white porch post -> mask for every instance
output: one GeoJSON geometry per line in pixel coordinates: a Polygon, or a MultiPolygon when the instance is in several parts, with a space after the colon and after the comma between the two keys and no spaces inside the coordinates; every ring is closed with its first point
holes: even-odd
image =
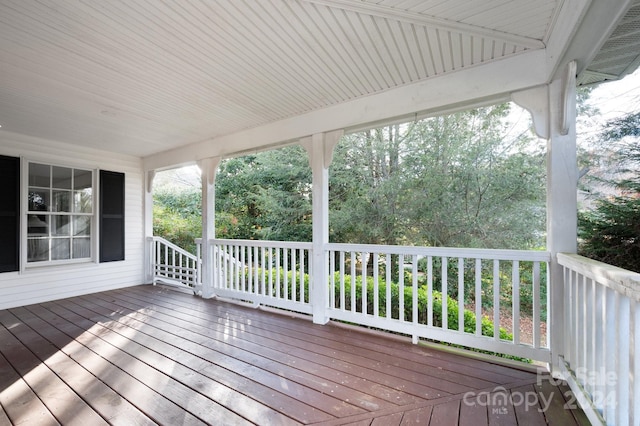
{"type": "Polygon", "coordinates": [[[149,283],[153,282],[153,277],[154,273],[153,268],[153,204],[153,182],[155,175],[155,170],[145,172],[144,187],[144,223],[145,243],[144,248],[145,270],[144,275],[145,279],[145,283],[149,283]]]}
{"type": "Polygon", "coordinates": [[[326,312],[328,299],[328,264],[326,260],[325,246],[329,241],[329,188],[328,169],[332,161],[334,148],[343,134],[343,130],[326,133],[315,134],[300,141],[308,153],[313,176],[312,181],[312,206],[313,246],[311,288],[311,301],[313,312],[313,322],[317,324],[326,324],[329,319],[326,312]]]}
{"type": "Polygon", "coordinates": [[[550,346],[552,357],[552,373],[559,373],[559,356],[564,355],[565,325],[564,275],[562,266],[558,264],[557,253],[577,253],[577,183],[578,177],[576,131],[576,73],[575,62],[568,64],[564,78],[553,80],[549,87],[550,101],[550,135],[547,147],[547,246],[551,254],[550,277],[550,286],[548,290],[550,297],[550,346]]]}
{"type": "Polygon", "coordinates": [[[539,137],[547,140],[547,249],[551,254],[551,259],[547,294],[549,299],[548,326],[549,345],[552,357],[551,371],[558,374],[559,357],[564,353],[565,323],[564,276],[562,267],[557,262],[557,253],[577,253],[577,182],[578,178],[576,132],[576,74],[575,61],[566,66],[564,76],[556,79],[546,86],[540,86],[512,94],[512,100],[525,108],[532,114],[535,130],[539,137]]]}
{"type": "Polygon", "coordinates": [[[215,179],[218,167],[221,161],[221,157],[213,157],[197,161],[201,171],[202,187],[202,245],[201,249],[202,263],[202,298],[211,298],[215,296],[215,292],[213,286],[213,259],[209,242],[215,238],[215,179]]]}

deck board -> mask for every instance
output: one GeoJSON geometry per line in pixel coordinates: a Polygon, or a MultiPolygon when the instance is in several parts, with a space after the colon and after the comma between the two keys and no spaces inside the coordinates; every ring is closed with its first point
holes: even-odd
{"type": "MultiPolygon", "coordinates": [[[[0,341],[2,341],[2,352],[8,362],[23,379],[25,383],[38,396],[47,409],[61,423],[75,425],[91,424],[96,426],[109,424],[53,372],[46,363],[41,363],[34,353],[48,350],[48,348],[38,349],[29,349],[18,339],[6,329],[1,329],[0,334],[0,341]],[[66,408],[70,406],[77,407],[72,413],[66,408]]],[[[43,342],[38,338],[38,343],[43,342]]]]}
{"type": "Polygon", "coordinates": [[[240,416],[251,413],[258,420],[260,415],[269,422],[275,424],[286,424],[275,420],[282,415],[262,405],[248,406],[254,401],[227,387],[221,388],[217,383],[204,379],[191,370],[185,369],[178,362],[151,350],[120,334],[111,332],[100,324],[85,320],[83,317],[70,311],[64,311],[53,303],[49,310],[51,314],[40,314],[45,319],[55,320],[55,316],[68,321],[64,323],[58,322],[56,326],[69,334],[79,333],[83,330],[88,330],[77,337],[76,341],[121,369],[124,373],[136,378],[150,389],[154,390],[176,405],[176,408],[189,411],[198,418],[210,423],[220,422],[225,423],[239,423],[243,420],[240,416]],[[235,403],[239,407],[235,413],[226,407],[235,403]],[[207,398],[201,392],[211,394],[214,398],[207,398]]]}
{"type": "MultiPolygon", "coordinates": [[[[161,385],[155,390],[147,385],[148,378],[141,376],[131,376],[121,369],[124,365],[118,365],[120,352],[115,347],[105,359],[90,348],[100,345],[91,345],[91,338],[83,333],[72,337],[64,333],[65,324],[55,318],[51,320],[57,322],[55,326],[38,317],[32,310],[45,316],[52,317],[45,308],[38,306],[31,306],[29,311],[25,308],[19,308],[11,310],[26,326],[38,331],[39,334],[44,335],[61,351],[74,360],[81,366],[98,377],[106,384],[134,405],[142,412],[148,414],[153,422],[164,424],[201,424],[195,416],[188,411],[171,402],[164,394],[161,385]]],[[[169,392],[176,392],[175,389],[168,388],[169,392]]],[[[4,318],[0,316],[0,322],[4,322],[4,318]]]]}
{"type": "Polygon", "coordinates": [[[461,405],[460,404],[459,418],[458,422],[459,426],[469,426],[484,425],[488,424],[488,414],[486,405],[478,403],[472,399],[468,398],[463,398],[461,405]],[[469,401],[475,402],[473,404],[469,401]]]}
{"type": "MultiPolygon", "coordinates": [[[[21,377],[4,356],[0,356],[0,388],[2,391],[0,394],[0,404],[6,412],[7,416],[13,423],[53,425],[58,424],[52,414],[21,377]]],[[[2,345],[4,349],[4,339],[2,345]]]]}
{"type": "Polygon", "coordinates": [[[547,424],[543,414],[540,399],[535,399],[531,396],[538,394],[534,386],[535,385],[527,385],[522,387],[513,389],[511,391],[513,399],[517,401],[523,400],[525,402],[521,404],[515,404],[514,410],[519,426],[542,426],[547,424]]]}
{"type": "MultiPolygon", "coordinates": [[[[281,405],[289,405],[299,401],[309,400],[317,407],[323,407],[330,411],[342,411],[348,416],[365,411],[343,401],[359,397],[365,398],[367,407],[385,405],[384,401],[371,397],[368,393],[351,391],[345,392],[343,388],[337,386],[320,377],[301,373],[294,368],[281,364],[284,358],[295,364],[304,364],[307,369],[313,372],[317,372],[314,364],[304,359],[295,359],[280,350],[265,351],[265,348],[259,345],[250,345],[245,341],[221,332],[216,339],[197,336],[190,338],[199,340],[199,345],[189,341],[181,341],[177,335],[163,332],[168,329],[178,334],[193,335],[193,331],[186,331],[184,327],[189,327],[190,323],[183,323],[182,327],[136,314],[136,318],[146,321],[144,325],[152,321],[155,326],[153,330],[146,329],[165,341],[170,340],[184,349],[187,344],[194,353],[203,358],[211,360],[211,364],[205,370],[214,372],[219,367],[232,371],[241,371],[243,377],[252,378],[254,385],[259,384],[275,386],[275,390],[289,394],[296,399],[283,401],[281,405]],[[265,352],[271,359],[265,359],[265,352]],[[318,388],[314,391],[310,391],[314,387],[318,388]]],[[[321,369],[330,373],[334,371],[327,369],[321,369]]],[[[191,328],[198,329],[195,325],[191,324],[191,328]]],[[[200,326],[206,331],[206,327],[200,326]]]]}
{"type": "MultiPolygon", "coordinates": [[[[116,392],[101,381],[62,351],[58,351],[53,345],[54,351],[42,351],[43,347],[50,343],[23,324],[16,327],[12,327],[11,331],[25,343],[32,339],[35,344],[25,346],[38,355],[40,362],[47,365],[56,374],[72,389],[76,392],[105,419],[112,423],[119,423],[118,419],[126,419],[136,424],[153,424],[153,422],[116,392]]],[[[5,340],[0,338],[3,348],[5,340]]],[[[81,408],[75,405],[73,410],[81,408]]],[[[0,384],[1,389],[6,388],[0,384]]]]}
{"type": "Polygon", "coordinates": [[[14,424],[216,424],[415,425],[548,424],[580,424],[580,413],[564,409],[566,388],[553,386],[549,380],[539,384],[534,372],[409,343],[406,339],[330,324],[322,327],[295,314],[285,315],[213,300],[206,300],[160,286],[141,286],[0,311],[0,426],[14,424]],[[555,397],[547,412],[517,404],[519,395],[551,395],[555,397]],[[476,395],[487,395],[490,403],[483,403],[476,395]]]}
{"type": "Polygon", "coordinates": [[[432,414],[430,420],[429,425],[434,426],[454,426],[458,425],[459,417],[460,405],[460,401],[451,401],[446,403],[437,405],[433,407],[432,414]]]}
{"type": "Polygon", "coordinates": [[[10,426],[11,424],[11,422],[7,414],[2,406],[2,404],[0,404],[0,426],[10,426]]]}
{"type": "MultiPolygon", "coordinates": [[[[302,411],[314,421],[326,420],[332,416],[325,415],[315,407],[319,406],[327,410],[339,410],[344,408],[339,400],[323,401],[323,394],[316,395],[314,399],[302,393],[306,390],[299,388],[296,399],[275,393],[262,384],[274,381],[268,374],[256,374],[251,381],[244,378],[252,375],[249,370],[254,368],[250,365],[241,363],[221,353],[209,350],[189,340],[167,333],[162,333],[151,327],[138,327],[126,325],[119,322],[112,322],[102,327],[115,333],[103,333],[106,340],[118,345],[117,335],[124,337],[137,347],[127,349],[137,358],[157,369],[169,370],[184,383],[190,383],[192,388],[215,397],[216,401],[224,400],[227,407],[243,407],[245,417],[260,415],[256,420],[268,420],[272,423],[285,423],[287,419],[279,419],[278,413],[267,412],[250,398],[244,396],[241,392],[251,392],[252,396],[267,406],[287,406],[291,412],[302,411]],[[305,399],[311,399],[317,406],[305,405],[300,402],[305,399]],[[204,359],[211,359],[217,364],[225,364],[228,369],[219,367],[204,359]],[[224,357],[229,358],[227,362],[221,361],[224,357]],[[241,370],[245,375],[236,374],[241,370]],[[318,412],[311,417],[310,412],[318,412]]],[[[75,311],[91,315],[88,309],[83,308],[84,304],[74,306],[75,311]]],[[[101,321],[109,320],[108,316],[95,318],[101,321]]],[[[100,311],[99,305],[94,305],[93,309],[100,311]]]]}
{"type": "Polygon", "coordinates": [[[433,408],[432,406],[425,407],[407,411],[403,413],[403,417],[401,422],[401,426],[424,425],[429,423],[431,416],[433,408]]]}
{"type": "MultiPolygon", "coordinates": [[[[310,327],[306,324],[262,316],[260,323],[255,325],[255,329],[260,329],[263,324],[266,328],[267,333],[272,333],[274,328],[285,330],[288,332],[300,330],[311,336],[311,340],[332,342],[331,349],[339,348],[343,351],[363,357],[368,353],[372,353],[375,361],[384,360],[391,365],[400,365],[409,369],[413,366],[422,373],[427,369],[441,371],[440,375],[454,372],[456,384],[461,380],[477,378],[483,381],[482,385],[474,384],[469,384],[481,388],[491,383],[496,384],[500,383],[504,380],[504,376],[511,376],[515,379],[528,378],[531,374],[493,364],[488,364],[479,368],[478,363],[465,357],[443,353],[427,353],[420,350],[415,354],[407,354],[401,359],[396,358],[397,348],[391,340],[389,348],[376,337],[371,338],[365,334],[357,332],[349,332],[335,333],[332,327],[310,327]],[[386,349],[391,355],[385,359],[383,355],[386,349]],[[375,351],[369,351],[370,347],[375,347],[375,351]],[[444,360],[439,359],[444,356],[444,360]]],[[[222,314],[234,321],[229,325],[244,324],[254,318],[255,311],[251,311],[239,318],[227,313],[222,314]]],[[[193,312],[199,312],[195,305],[186,305],[177,304],[187,309],[186,313],[193,316],[193,312]]],[[[159,305],[163,305],[162,300],[155,298],[159,305]]],[[[167,305],[168,309],[180,309],[167,305]]],[[[143,303],[147,299],[140,299],[143,303]]],[[[410,352],[414,351],[410,347],[410,352]]]]}
{"type": "MultiPolygon", "coordinates": [[[[183,319],[175,315],[170,317],[166,315],[167,308],[157,308],[158,315],[152,319],[145,319],[163,327],[168,327],[170,323],[175,323],[175,333],[193,334],[195,339],[199,339],[201,344],[225,354],[230,353],[235,357],[245,359],[249,353],[247,361],[259,366],[264,367],[260,358],[266,357],[270,360],[271,368],[284,369],[279,375],[286,380],[303,380],[303,384],[314,388],[320,392],[332,395],[344,401],[359,401],[359,398],[364,398],[363,406],[380,408],[387,406],[382,401],[388,401],[397,404],[409,404],[418,401],[414,397],[391,387],[380,385],[372,388],[370,380],[371,370],[352,371],[349,375],[340,370],[332,359],[320,358],[311,349],[307,351],[278,343],[275,336],[287,331],[272,332],[268,337],[260,335],[260,331],[241,331],[226,320],[224,324],[217,324],[217,317],[183,319]],[[164,323],[157,322],[159,318],[166,319],[164,323]],[[373,401],[371,395],[377,397],[373,401]]],[[[139,309],[139,304],[131,307],[139,309]]],[[[348,365],[341,370],[349,369],[348,365]]],[[[215,362],[223,362],[219,358],[215,362]]],[[[397,382],[392,385],[398,386],[397,382]]]]}
{"type": "MultiPolygon", "coordinates": [[[[515,378],[530,377],[528,373],[517,371],[513,372],[502,367],[496,370],[499,374],[483,371],[477,371],[477,366],[473,368],[453,363],[449,360],[441,362],[440,360],[424,359],[424,352],[415,361],[409,357],[397,358],[397,348],[393,348],[388,356],[383,352],[385,348],[379,346],[380,339],[364,340],[357,345],[351,337],[343,337],[344,333],[334,333],[332,327],[309,327],[308,324],[286,321],[276,317],[262,317],[259,324],[253,326],[253,332],[271,339],[275,336],[273,330],[286,330],[285,337],[296,336],[301,342],[294,340],[292,344],[305,350],[326,355],[335,356],[334,352],[339,348],[338,356],[354,355],[347,361],[357,363],[369,369],[375,368],[374,364],[378,364],[384,360],[387,373],[391,367],[402,367],[395,370],[396,374],[402,374],[408,370],[413,370],[434,378],[441,378],[450,381],[443,386],[450,386],[464,383],[472,387],[481,388],[502,383],[505,375],[511,375],[515,378]],[[261,325],[265,325],[267,330],[261,331],[261,325]],[[322,342],[330,342],[325,349],[322,342]],[[305,335],[311,336],[305,339],[305,335]],[[453,366],[452,370],[447,369],[453,366]],[[302,333],[297,332],[302,329],[302,333]]],[[[234,322],[225,324],[226,327],[234,327],[238,324],[244,324],[253,317],[235,318],[225,313],[227,319],[234,322]]],[[[208,315],[205,322],[213,318],[208,315]]],[[[452,358],[465,359],[454,355],[452,358]]]]}

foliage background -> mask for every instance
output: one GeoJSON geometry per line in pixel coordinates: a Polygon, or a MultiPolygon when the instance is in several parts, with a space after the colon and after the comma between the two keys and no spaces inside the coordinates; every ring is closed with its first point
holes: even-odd
{"type": "Polygon", "coordinates": [[[579,251],[582,255],[632,271],[640,272],[640,146],[638,138],[640,137],[640,113],[631,113],[622,117],[608,121],[600,133],[595,148],[589,155],[590,160],[589,165],[595,172],[585,174],[583,189],[593,204],[592,208],[582,210],[579,215],[579,251]],[[607,173],[594,173],[603,170],[607,173]]]}
{"type": "MultiPolygon", "coordinates": [[[[394,125],[345,136],[336,148],[330,172],[330,239],[335,242],[493,248],[538,249],[545,247],[545,150],[543,144],[535,141],[528,128],[514,129],[512,107],[506,104],[471,110],[399,125],[394,125]]],[[[640,165],[640,113],[633,112],[607,122],[595,134],[579,137],[580,194],[579,231],[579,252],[584,255],[640,273],[640,182],[638,176],[640,165]]],[[[306,152],[299,145],[225,160],[219,168],[216,187],[216,219],[217,237],[228,238],[310,241],[311,237],[311,175],[306,152]]],[[[172,177],[154,192],[154,232],[191,251],[195,250],[194,239],[201,235],[200,211],[201,195],[199,183],[174,171],[172,177]]],[[[600,112],[588,103],[591,89],[580,89],[578,99],[579,125],[583,127],[600,112]]]]}
{"type": "MultiPolygon", "coordinates": [[[[380,244],[525,249],[544,247],[545,209],[545,173],[544,146],[533,139],[529,130],[515,132],[509,120],[510,105],[502,104],[346,135],[336,147],[330,173],[330,240],[335,242],[380,244]]],[[[219,167],[216,180],[216,235],[221,238],[297,241],[310,241],[312,232],[312,211],[311,172],[306,151],[300,145],[224,160],[219,167]]],[[[191,240],[200,236],[200,190],[198,184],[179,191],[164,189],[155,192],[154,231],[185,247],[193,247],[191,240]]]]}

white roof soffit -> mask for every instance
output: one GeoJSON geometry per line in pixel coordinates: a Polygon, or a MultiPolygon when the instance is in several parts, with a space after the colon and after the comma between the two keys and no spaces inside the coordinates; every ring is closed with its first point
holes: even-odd
{"type": "Polygon", "coordinates": [[[588,62],[584,64],[582,71],[578,77],[578,85],[587,85],[620,79],[633,72],[640,64],[640,0],[633,0],[626,11],[617,19],[617,25],[611,28],[607,37],[603,42],[598,50],[588,62]]]}
{"type": "Polygon", "coordinates": [[[609,9],[627,9],[625,0],[206,0],[179,1],[101,0],[0,0],[0,123],[5,131],[144,157],[147,170],[281,143],[319,132],[368,125],[505,97],[509,92],[546,83],[562,61],[580,21],[592,3],[605,3],[609,9]]]}

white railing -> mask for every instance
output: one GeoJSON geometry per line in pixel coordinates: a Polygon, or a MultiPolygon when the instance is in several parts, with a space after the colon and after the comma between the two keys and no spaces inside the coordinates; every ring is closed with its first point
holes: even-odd
{"type": "MultiPolygon", "coordinates": [[[[326,300],[317,301],[312,299],[311,274],[312,243],[213,239],[209,241],[211,283],[215,296],[310,314],[318,302],[329,318],[410,335],[416,341],[421,338],[551,363],[552,359],[546,327],[550,303],[548,293],[550,253],[538,251],[494,250],[344,244],[326,244],[324,252],[328,290],[326,300]]],[[[640,406],[634,402],[640,395],[640,290],[640,275],[576,255],[558,254],[558,262],[564,269],[563,284],[564,296],[564,346],[558,349],[562,377],[568,381],[579,403],[594,424],[601,422],[613,425],[640,424],[640,406]]],[[[152,243],[154,280],[175,280],[195,289],[201,285],[200,240],[196,257],[161,238],[154,237],[152,243]]]]}
{"type": "Polygon", "coordinates": [[[305,313],[311,313],[309,274],[313,273],[310,269],[311,243],[241,240],[228,240],[216,239],[211,241],[213,257],[213,290],[216,295],[252,303],[256,305],[260,304],[305,313]]]}
{"type": "Polygon", "coordinates": [[[163,238],[155,236],[148,239],[151,244],[152,263],[151,267],[153,278],[153,283],[161,283],[182,286],[198,291],[200,286],[200,264],[199,257],[183,249],[163,238]]]}
{"type": "Polygon", "coordinates": [[[546,327],[548,267],[550,256],[548,252],[504,250],[491,250],[340,244],[328,244],[328,253],[330,273],[329,317],[350,322],[412,335],[415,342],[421,337],[479,349],[548,362],[551,353],[541,331],[546,327]],[[501,323],[509,328],[509,332],[499,327],[501,323]],[[448,294],[447,303],[443,303],[443,296],[448,294]]]}
{"type": "Polygon", "coordinates": [[[312,250],[312,243],[211,239],[213,295],[305,313],[311,313],[313,304],[319,302],[330,318],[411,335],[415,341],[424,338],[546,362],[551,359],[545,331],[548,302],[547,292],[549,253],[534,251],[460,249],[401,246],[330,244],[325,246],[327,272],[328,296],[326,300],[316,301],[311,299],[312,291],[309,280],[312,250]],[[444,304],[442,294],[449,294],[444,304]]]}
{"type": "Polygon", "coordinates": [[[564,267],[565,301],[564,361],[561,366],[572,389],[593,424],[604,422],[609,425],[640,425],[640,405],[635,401],[640,395],[640,336],[640,274],[621,269],[577,255],[558,254],[558,263],[564,267]]]}

